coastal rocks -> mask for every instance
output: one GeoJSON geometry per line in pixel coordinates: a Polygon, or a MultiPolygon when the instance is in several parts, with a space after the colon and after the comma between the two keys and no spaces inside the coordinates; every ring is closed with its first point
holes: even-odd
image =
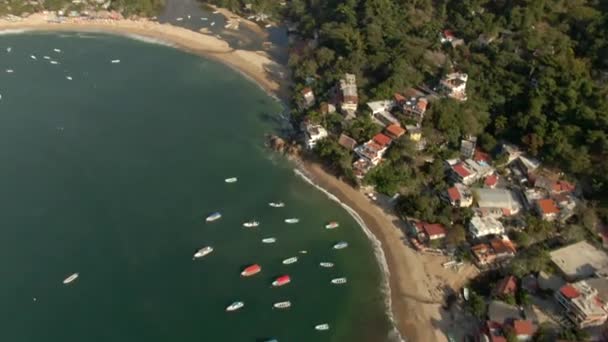
{"type": "Polygon", "coordinates": [[[288,142],[282,138],[276,135],[270,134],[266,136],[267,146],[274,150],[274,151],[292,156],[299,156],[301,153],[301,146],[293,142],[288,142]]]}

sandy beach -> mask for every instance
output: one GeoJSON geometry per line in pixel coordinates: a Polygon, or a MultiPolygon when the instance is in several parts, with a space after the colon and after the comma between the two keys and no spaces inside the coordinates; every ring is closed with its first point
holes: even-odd
{"type": "Polygon", "coordinates": [[[211,35],[197,32],[167,24],[162,24],[144,19],[133,20],[125,19],[118,20],[70,18],[60,23],[50,22],[53,18],[46,14],[38,13],[17,21],[12,21],[4,19],[0,19],[0,31],[18,30],[43,31],[103,32],[126,36],[138,36],[168,43],[183,50],[216,60],[227,65],[253,80],[267,91],[283,100],[287,99],[288,93],[287,71],[285,67],[273,61],[265,51],[250,51],[234,49],[221,39],[211,35]]]}
{"type": "Polygon", "coordinates": [[[299,162],[301,170],[315,183],[337,197],[358,213],[374,235],[381,243],[389,269],[389,284],[391,292],[391,308],[396,326],[403,337],[408,341],[447,341],[446,332],[457,338],[466,335],[467,326],[473,321],[453,311],[442,310],[446,286],[458,291],[477,270],[469,264],[458,271],[443,268],[442,264],[448,260],[446,257],[418,253],[407,245],[403,222],[393,214],[387,203],[374,203],[363,193],[338,179],[324,170],[320,164],[310,161],[299,162]]]}

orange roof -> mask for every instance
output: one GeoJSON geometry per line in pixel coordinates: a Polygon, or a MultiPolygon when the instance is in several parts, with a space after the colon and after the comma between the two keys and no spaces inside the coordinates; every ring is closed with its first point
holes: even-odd
{"type": "Polygon", "coordinates": [[[537,201],[537,204],[540,210],[542,215],[551,214],[555,214],[559,213],[559,209],[556,205],[553,199],[542,199],[537,201]]]}
{"type": "Polygon", "coordinates": [[[514,294],[517,290],[517,279],[513,276],[511,275],[500,280],[497,284],[495,288],[495,293],[501,295],[510,294],[514,294]]]}
{"type": "Polygon", "coordinates": [[[566,181],[558,181],[554,183],[552,187],[554,192],[571,192],[575,190],[575,186],[572,184],[566,181]]]}
{"type": "Polygon", "coordinates": [[[531,336],[535,333],[535,328],[532,322],[528,320],[514,320],[513,323],[513,328],[516,335],[520,335],[531,336]]]}
{"type": "Polygon", "coordinates": [[[476,149],[474,153],[473,160],[478,162],[481,161],[485,161],[486,163],[490,163],[491,159],[490,155],[489,154],[478,149],[476,149]]]}
{"type": "Polygon", "coordinates": [[[406,101],[406,98],[402,95],[398,93],[395,93],[394,96],[395,101],[399,103],[402,102],[406,101]]]}
{"type": "Polygon", "coordinates": [[[560,288],[560,293],[565,297],[569,299],[573,299],[578,297],[581,294],[570,284],[566,284],[560,288]]]}
{"type": "Polygon", "coordinates": [[[452,187],[447,190],[448,194],[449,197],[451,201],[455,201],[460,199],[461,198],[460,193],[456,187],[452,187]]]}
{"type": "Polygon", "coordinates": [[[485,185],[491,187],[495,186],[497,183],[498,179],[498,175],[494,174],[493,174],[489,176],[485,179],[485,185]]]}
{"type": "Polygon", "coordinates": [[[405,134],[405,129],[404,129],[397,124],[392,124],[387,127],[386,128],[386,132],[396,138],[398,138],[405,134]]]}
{"type": "Polygon", "coordinates": [[[423,227],[424,231],[429,237],[438,236],[445,236],[446,232],[445,228],[440,224],[435,224],[423,223],[423,227]]]}
{"type": "Polygon", "coordinates": [[[423,112],[426,111],[428,104],[428,100],[425,98],[420,98],[417,103],[419,110],[423,112]]]}
{"type": "Polygon", "coordinates": [[[379,145],[383,147],[386,146],[392,142],[391,138],[381,133],[379,133],[373,137],[373,141],[377,143],[379,145]]]}
{"type": "Polygon", "coordinates": [[[493,250],[498,254],[511,252],[512,253],[516,253],[516,249],[512,242],[509,240],[505,240],[500,238],[496,238],[490,241],[490,245],[491,245],[493,250]]]}

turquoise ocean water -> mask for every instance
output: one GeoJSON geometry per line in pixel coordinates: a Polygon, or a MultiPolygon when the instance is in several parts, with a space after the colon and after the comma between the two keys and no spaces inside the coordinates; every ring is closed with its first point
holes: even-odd
{"type": "Polygon", "coordinates": [[[293,174],[293,166],[264,148],[264,134],[274,130],[281,107],[254,84],[223,65],[164,46],[101,34],[28,34],[0,36],[0,284],[0,341],[35,341],[262,341],[270,337],[283,341],[385,341],[390,328],[381,287],[382,277],[370,243],[357,224],[340,206],[293,174]],[[260,274],[246,279],[239,277],[243,266],[257,262],[264,268],[260,274]],[[271,281],[280,274],[290,274],[293,283],[281,288],[270,288],[271,281]],[[216,250],[202,260],[192,261],[193,251],[209,244],[216,250]],[[239,312],[225,313],[225,306],[238,299],[247,305],[239,312]],[[293,307],[285,311],[273,310],[272,303],[291,299],[293,307]],[[224,218],[211,224],[204,223],[205,216],[219,210],[224,218]],[[342,227],[329,232],[322,227],[329,220],[340,220],[342,227]],[[349,241],[350,247],[336,252],[330,247],[339,240],[349,241]],[[242,228],[242,222],[257,218],[262,224],[254,229],[242,228]],[[61,283],[64,278],[77,271],[81,276],[67,287],[61,283]],[[343,286],[330,285],[330,279],[343,276],[350,281],[343,286]],[[327,322],[332,326],[328,332],[314,331],[314,325],[327,322]],[[299,263],[284,266],[280,260],[299,255],[299,263]],[[284,201],[287,207],[275,210],[266,204],[272,201],[284,201]],[[288,225],[282,221],[289,217],[300,217],[300,224],[288,225]],[[261,244],[262,237],[277,237],[275,245],[261,244]],[[318,267],[320,261],[335,262],[333,270],[318,267]],[[239,177],[237,184],[225,184],[226,177],[239,177]],[[45,55],[60,64],[51,64],[45,55]]]}

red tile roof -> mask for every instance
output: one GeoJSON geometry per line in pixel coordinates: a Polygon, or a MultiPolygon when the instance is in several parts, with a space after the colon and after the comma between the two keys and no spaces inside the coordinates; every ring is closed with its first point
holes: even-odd
{"type": "Polygon", "coordinates": [[[569,299],[572,299],[577,298],[580,294],[572,285],[568,284],[566,284],[560,288],[560,293],[565,297],[569,299]]]}
{"type": "Polygon", "coordinates": [[[445,38],[453,38],[455,37],[454,34],[451,30],[447,30],[447,29],[443,31],[443,34],[445,38]]]}
{"type": "Polygon", "coordinates": [[[499,238],[496,238],[492,240],[491,239],[490,244],[492,248],[497,254],[506,253],[516,253],[516,249],[514,244],[509,240],[507,240],[499,238]]]}
{"type": "Polygon", "coordinates": [[[575,186],[572,184],[566,181],[558,181],[554,183],[552,187],[554,192],[572,192],[575,190],[575,186]]]}
{"type": "Polygon", "coordinates": [[[535,328],[532,322],[528,320],[514,320],[513,324],[513,328],[516,335],[521,336],[521,335],[526,336],[531,336],[535,333],[535,328]]]}
{"type": "Polygon", "coordinates": [[[447,190],[448,194],[449,197],[451,201],[455,201],[461,199],[460,193],[456,187],[452,187],[447,190]]]}
{"type": "Polygon", "coordinates": [[[486,176],[485,182],[484,182],[486,186],[491,187],[497,186],[496,185],[498,181],[498,176],[497,174],[493,174],[487,177],[486,176]]]}
{"type": "Polygon", "coordinates": [[[542,215],[553,214],[559,213],[559,209],[556,205],[553,199],[542,199],[537,201],[537,204],[540,210],[542,215]]]}
{"type": "Polygon", "coordinates": [[[395,93],[394,96],[395,101],[398,103],[400,103],[406,101],[406,98],[402,95],[398,93],[395,93]]]}
{"type": "Polygon", "coordinates": [[[491,158],[489,154],[480,150],[481,149],[476,149],[474,153],[473,160],[477,162],[483,161],[487,163],[489,163],[491,162],[491,158]]]}
{"type": "Polygon", "coordinates": [[[444,227],[440,224],[435,224],[423,223],[422,229],[424,230],[425,234],[431,238],[435,236],[436,237],[444,236],[446,235],[446,231],[444,227]]]}
{"type": "Polygon", "coordinates": [[[494,292],[499,295],[501,295],[514,294],[517,290],[517,279],[513,276],[512,275],[504,278],[499,281],[496,286],[494,292]]]}
{"type": "Polygon", "coordinates": [[[464,178],[470,175],[471,174],[464,166],[462,162],[457,164],[452,167],[455,172],[460,176],[464,178]]]}
{"type": "Polygon", "coordinates": [[[386,132],[396,138],[398,138],[405,134],[405,129],[404,129],[397,124],[392,124],[387,127],[386,128],[386,132]]]}
{"type": "Polygon", "coordinates": [[[379,133],[373,137],[373,141],[377,143],[379,145],[383,147],[386,146],[391,143],[392,139],[387,136],[381,133],[379,133]]]}

